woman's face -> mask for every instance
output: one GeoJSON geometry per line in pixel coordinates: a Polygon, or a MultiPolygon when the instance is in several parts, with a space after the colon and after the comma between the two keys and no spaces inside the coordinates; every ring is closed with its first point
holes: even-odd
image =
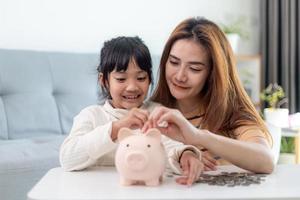
{"type": "Polygon", "coordinates": [[[193,102],[199,100],[199,94],[204,86],[206,81],[209,74],[209,61],[208,54],[206,50],[203,46],[191,39],[180,39],[175,42],[172,47],[170,51],[169,57],[166,64],[166,77],[167,83],[171,93],[178,101],[193,102]]]}

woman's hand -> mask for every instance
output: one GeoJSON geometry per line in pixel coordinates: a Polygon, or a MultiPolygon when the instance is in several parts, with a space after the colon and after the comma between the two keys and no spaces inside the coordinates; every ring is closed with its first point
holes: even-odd
{"type": "Polygon", "coordinates": [[[142,129],[143,132],[146,132],[147,129],[152,128],[158,128],[164,135],[168,136],[168,137],[186,144],[195,144],[197,136],[197,133],[198,129],[193,126],[188,120],[186,120],[179,110],[167,108],[162,106],[154,109],[150,115],[147,122],[145,124],[142,129]]]}
{"type": "Polygon", "coordinates": [[[203,153],[202,151],[202,157],[201,161],[203,162],[204,166],[204,171],[214,171],[218,168],[216,168],[217,164],[217,162],[215,158],[210,155],[208,151],[204,151],[203,153]]]}
{"type": "Polygon", "coordinates": [[[128,114],[121,119],[112,123],[112,132],[111,136],[114,141],[117,137],[118,132],[120,128],[125,127],[133,129],[142,128],[148,119],[149,113],[147,110],[145,110],[138,108],[134,108],[130,110],[128,114]]]}
{"type": "Polygon", "coordinates": [[[183,176],[176,179],[176,182],[180,184],[191,186],[194,182],[198,180],[202,172],[203,172],[204,166],[203,164],[199,159],[192,151],[188,150],[183,152],[181,157],[180,160],[180,165],[182,169],[183,173],[183,176]]]}

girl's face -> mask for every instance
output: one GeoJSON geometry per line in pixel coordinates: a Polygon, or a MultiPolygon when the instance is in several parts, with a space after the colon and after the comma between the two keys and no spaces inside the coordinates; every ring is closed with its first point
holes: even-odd
{"type": "Polygon", "coordinates": [[[172,47],[170,51],[169,57],[166,64],[166,80],[171,93],[177,100],[178,102],[183,101],[192,103],[199,100],[199,94],[204,86],[209,74],[209,61],[208,54],[206,50],[203,46],[196,42],[191,39],[180,39],[175,42],[172,47]]]}
{"type": "Polygon", "coordinates": [[[140,68],[133,59],[128,63],[128,67],[126,71],[122,71],[118,72],[115,70],[110,73],[108,79],[108,86],[110,94],[112,98],[112,105],[116,108],[129,109],[141,106],[148,92],[150,81],[147,72],[140,69],[140,68]]]}

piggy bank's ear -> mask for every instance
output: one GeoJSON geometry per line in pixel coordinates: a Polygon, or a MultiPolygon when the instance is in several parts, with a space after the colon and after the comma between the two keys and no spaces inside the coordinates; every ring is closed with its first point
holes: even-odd
{"type": "Polygon", "coordinates": [[[118,141],[121,141],[125,138],[133,134],[131,129],[123,127],[123,128],[120,129],[118,133],[118,141]]]}
{"type": "Polygon", "coordinates": [[[155,128],[153,128],[149,129],[146,133],[147,138],[148,137],[152,137],[160,141],[161,139],[161,134],[159,130],[155,128]]]}

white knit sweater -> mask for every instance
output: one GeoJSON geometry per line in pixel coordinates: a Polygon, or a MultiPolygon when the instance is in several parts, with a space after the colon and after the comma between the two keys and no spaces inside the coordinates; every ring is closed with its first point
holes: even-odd
{"type": "MultiPolygon", "coordinates": [[[[67,171],[80,170],[93,166],[99,165],[104,166],[110,166],[114,165],[114,158],[116,149],[118,145],[118,141],[114,142],[111,138],[112,122],[120,119],[126,115],[129,111],[124,109],[119,109],[113,108],[108,100],[107,100],[104,105],[96,105],[90,106],[82,110],[74,119],[73,125],[70,133],[63,143],[60,150],[60,162],[63,169],[67,171]]],[[[199,155],[199,159],[201,155],[200,151],[196,147],[189,145],[185,145],[170,139],[163,135],[162,140],[166,150],[169,165],[174,172],[180,174],[181,172],[179,162],[179,158],[183,150],[190,149],[199,155]]],[[[146,109],[150,112],[155,108],[153,107],[160,105],[152,102],[146,102],[141,107],[142,109],[146,109]]]]}

